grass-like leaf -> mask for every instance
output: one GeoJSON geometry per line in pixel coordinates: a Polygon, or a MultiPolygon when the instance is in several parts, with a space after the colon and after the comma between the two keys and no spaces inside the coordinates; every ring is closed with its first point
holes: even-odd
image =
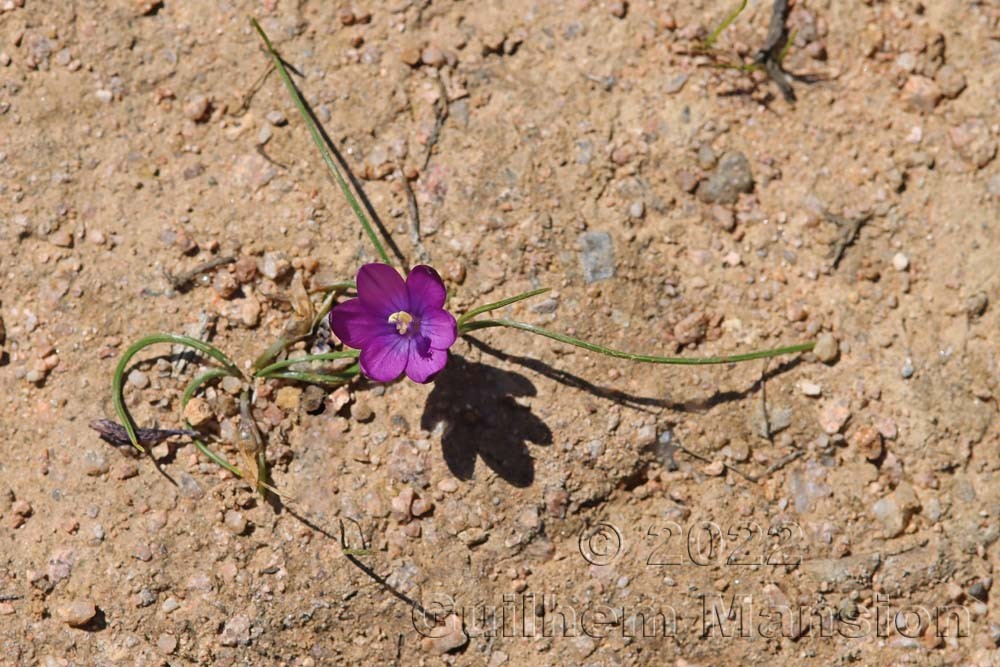
{"type": "Polygon", "coordinates": [[[306,125],[313,141],[317,147],[325,164],[333,175],[353,211],[382,261],[387,264],[392,264],[386,251],[367,217],[343,176],[339,167],[327,147],[316,123],[306,106],[305,102],[290,76],[279,54],[274,48],[265,32],[256,20],[251,18],[252,25],[261,38],[293,102],[306,125]]]}
{"type": "Polygon", "coordinates": [[[506,306],[541,294],[550,291],[551,288],[546,287],[527,292],[476,308],[462,315],[458,320],[458,326],[461,331],[467,321],[481,314],[495,310],[506,306]]]}
{"type": "Polygon", "coordinates": [[[139,444],[136,433],[136,426],[125,404],[123,391],[124,375],[130,360],[140,351],[146,347],[159,343],[168,343],[187,346],[195,349],[211,357],[223,365],[227,373],[242,378],[242,374],[236,364],[219,349],[203,341],[177,334],[163,333],[158,333],[144,337],[125,350],[119,361],[114,373],[112,385],[114,407],[121,422],[124,426],[131,442],[141,453],[146,450],[139,444]]]}
{"type": "Polygon", "coordinates": [[[306,363],[314,361],[325,361],[349,358],[357,358],[360,353],[358,350],[345,350],[336,352],[308,355],[301,357],[287,359],[283,361],[274,363],[255,372],[255,377],[266,377],[270,376],[275,372],[302,363],[306,363]]]}
{"type": "Polygon", "coordinates": [[[464,333],[480,329],[499,327],[513,328],[547,337],[554,340],[608,356],[646,363],[681,365],[706,365],[736,363],[808,351],[813,349],[815,343],[811,342],[790,346],[742,354],[695,358],[679,357],[667,357],[626,352],[598,345],[570,336],[525,323],[511,320],[482,320],[465,324],[464,333]]]}
{"type": "Polygon", "coordinates": [[[737,9],[730,14],[702,43],[703,48],[707,50],[711,47],[725,29],[729,27],[732,23],[743,11],[748,3],[748,0],[742,0],[737,9]]]}

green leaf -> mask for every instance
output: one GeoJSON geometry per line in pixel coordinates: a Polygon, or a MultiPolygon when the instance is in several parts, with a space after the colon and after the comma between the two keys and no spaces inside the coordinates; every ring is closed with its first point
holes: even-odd
{"type": "Polygon", "coordinates": [[[182,335],[166,333],[157,333],[143,338],[126,349],[119,361],[114,373],[112,385],[114,407],[129,436],[130,441],[141,453],[146,451],[138,442],[135,430],[135,424],[125,404],[123,392],[124,374],[130,360],[140,351],[146,347],[159,343],[167,343],[187,346],[195,349],[211,357],[221,363],[229,374],[242,378],[242,374],[236,364],[220,350],[205,342],[182,335]]]}
{"type": "Polygon", "coordinates": [[[250,22],[261,38],[293,102],[306,125],[313,141],[319,150],[323,160],[335,179],[382,261],[387,264],[392,264],[386,251],[367,217],[343,176],[338,165],[328,150],[318,126],[306,106],[305,102],[290,76],[280,56],[274,48],[263,29],[255,19],[251,18],[250,22]]]}
{"type": "Polygon", "coordinates": [[[812,342],[743,354],[696,358],[678,357],[667,357],[626,352],[598,345],[570,336],[525,323],[509,320],[483,320],[465,324],[464,333],[480,329],[499,327],[513,328],[543,336],[571,345],[608,356],[647,363],[682,365],[707,365],[736,363],[808,351],[816,345],[812,342]]]}
{"type": "Polygon", "coordinates": [[[541,294],[550,291],[551,288],[540,288],[476,308],[462,315],[458,320],[459,329],[462,330],[466,322],[478,315],[498,309],[506,306],[541,294]]]}

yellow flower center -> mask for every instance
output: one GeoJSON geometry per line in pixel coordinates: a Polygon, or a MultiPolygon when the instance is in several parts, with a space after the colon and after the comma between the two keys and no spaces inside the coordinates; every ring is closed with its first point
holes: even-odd
{"type": "Polygon", "coordinates": [[[406,334],[413,323],[413,317],[408,313],[404,311],[399,311],[389,315],[388,322],[395,324],[398,334],[406,334]]]}

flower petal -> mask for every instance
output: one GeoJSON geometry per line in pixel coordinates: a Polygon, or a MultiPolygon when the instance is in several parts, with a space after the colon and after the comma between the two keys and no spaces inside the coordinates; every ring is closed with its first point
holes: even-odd
{"type": "Polygon", "coordinates": [[[431,381],[446,365],[448,358],[448,351],[440,350],[429,347],[422,353],[418,351],[418,346],[415,341],[411,348],[405,370],[406,374],[412,381],[423,384],[431,381]]]}
{"type": "Polygon", "coordinates": [[[443,281],[437,272],[429,266],[420,265],[413,268],[408,275],[406,281],[406,287],[409,297],[410,306],[414,315],[418,316],[430,309],[443,309],[447,294],[443,281]]]}
{"type": "Polygon", "coordinates": [[[371,338],[366,344],[360,355],[360,366],[365,375],[378,382],[390,382],[398,378],[403,372],[406,366],[411,345],[409,339],[392,331],[391,333],[371,338]]]}
{"type": "Polygon", "coordinates": [[[452,314],[442,309],[432,309],[424,312],[420,318],[420,333],[429,340],[430,347],[440,350],[447,350],[455,341],[457,337],[457,322],[452,314]]]}
{"type": "Polygon", "coordinates": [[[347,346],[358,349],[363,348],[369,340],[376,336],[388,333],[395,333],[394,327],[385,319],[378,319],[362,302],[360,298],[354,298],[337,305],[331,311],[329,317],[330,326],[337,337],[347,346]]]}
{"type": "Polygon", "coordinates": [[[386,320],[393,313],[400,311],[409,311],[409,299],[404,281],[397,271],[387,264],[369,263],[360,268],[357,275],[357,287],[358,295],[364,305],[371,310],[373,316],[386,320]]]}

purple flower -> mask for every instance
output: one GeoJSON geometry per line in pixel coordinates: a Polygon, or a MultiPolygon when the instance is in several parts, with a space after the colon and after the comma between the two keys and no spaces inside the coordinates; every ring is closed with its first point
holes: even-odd
{"type": "Polygon", "coordinates": [[[378,382],[391,382],[404,373],[414,382],[427,383],[447,365],[448,349],[457,339],[457,326],[455,318],[443,308],[446,298],[446,290],[441,278],[433,268],[422,265],[414,267],[404,281],[395,269],[386,264],[373,263],[362,266],[357,275],[357,297],[333,307],[329,317],[332,330],[347,346],[361,350],[360,366],[365,375],[378,382]]]}

